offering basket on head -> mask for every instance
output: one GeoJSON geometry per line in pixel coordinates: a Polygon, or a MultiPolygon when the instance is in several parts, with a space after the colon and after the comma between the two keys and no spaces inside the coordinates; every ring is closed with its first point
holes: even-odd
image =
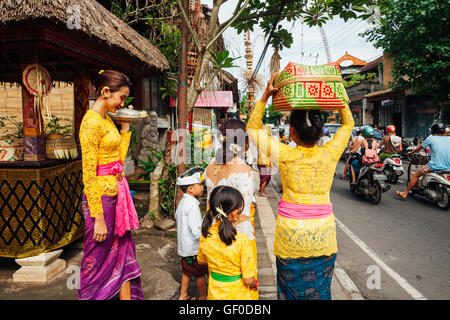
{"type": "Polygon", "coordinates": [[[333,110],[343,109],[350,101],[345,90],[340,70],[338,65],[333,63],[314,66],[305,65],[289,62],[288,64],[274,80],[274,86],[280,90],[272,97],[272,111],[279,111],[306,110],[322,110],[326,111],[333,110]]]}

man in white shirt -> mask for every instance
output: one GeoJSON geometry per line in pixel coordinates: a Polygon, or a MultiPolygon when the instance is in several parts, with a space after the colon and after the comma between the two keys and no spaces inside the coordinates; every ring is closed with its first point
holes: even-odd
{"type": "Polygon", "coordinates": [[[175,217],[177,224],[178,253],[181,257],[181,262],[183,273],[181,283],[181,288],[179,300],[189,300],[192,298],[188,296],[188,291],[189,283],[191,278],[196,278],[196,282],[200,300],[206,300],[206,276],[208,269],[206,265],[198,264],[197,257],[199,246],[199,242],[201,234],[202,217],[199,206],[199,201],[195,198],[203,194],[203,169],[196,167],[181,175],[177,180],[177,185],[181,188],[184,193],[175,213],[175,217]]]}

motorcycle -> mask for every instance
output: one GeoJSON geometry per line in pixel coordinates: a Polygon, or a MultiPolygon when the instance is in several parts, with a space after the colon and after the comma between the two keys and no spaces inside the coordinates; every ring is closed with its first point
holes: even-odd
{"type": "Polygon", "coordinates": [[[383,164],[383,172],[386,176],[387,177],[387,181],[390,183],[396,184],[398,182],[398,178],[405,173],[402,165],[402,161],[399,155],[398,154],[394,154],[384,159],[383,164]]]}
{"type": "Polygon", "coordinates": [[[351,173],[349,169],[350,177],[350,191],[353,193],[359,193],[363,195],[366,200],[373,204],[377,204],[381,201],[382,193],[388,191],[391,187],[386,183],[387,177],[383,172],[383,163],[377,162],[367,166],[361,168],[358,175],[356,179],[356,184],[352,186],[351,179],[351,173]]]}
{"type": "Polygon", "coordinates": [[[402,149],[399,153],[401,159],[406,160],[404,159],[408,159],[408,149],[412,146],[412,142],[410,142],[404,138],[402,138],[402,149]]]}
{"type": "MultiPolygon", "coordinates": [[[[436,206],[443,210],[448,210],[450,207],[450,171],[433,171],[419,177],[417,184],[410,190],[410,195],[414,196],[416,194],[425,197],[432,201],[436,206]]],[[[418,170],[429,161],[430,155],[423,151],[423,150],[413,155],[412,159],[408,167],[408,185],[412,176],[418,170]]]]}
{"type": "Polygon", "coordinates": [[[412,159],[412,156],[408,154],[417,148],[417,146],[421,144],[424,140],[426,138],[416,136],[415,137],[412,142],[406,149],[406,156],[409,161],[413,160],[412,159]]]}

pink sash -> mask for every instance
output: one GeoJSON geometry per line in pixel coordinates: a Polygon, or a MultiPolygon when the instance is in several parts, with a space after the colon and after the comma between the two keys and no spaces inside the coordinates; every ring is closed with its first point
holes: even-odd
{"type": "Polygon", "coordinates": [[[327,204],[317,205],[309,205],[290,203],[280,199],[279,205],[278,214],[283,217],[291,219],[311,219],[324,218],[329,216],[333,212],[331,203],[327,204]]]}
{"type": "Polygon", "coordinates": [[[121,160],[120,160],[103,165],[99,165],[97,168],[97,176],[101,176],[114,175],[117,180],[117,185],[118,193],[116,206],[115,229],[115,234],[119,237],[123,236],[126,231],[139,228],[139,223],[138,218],[130,192],[127,180],[123,174],[123,166],[121,160]]]}

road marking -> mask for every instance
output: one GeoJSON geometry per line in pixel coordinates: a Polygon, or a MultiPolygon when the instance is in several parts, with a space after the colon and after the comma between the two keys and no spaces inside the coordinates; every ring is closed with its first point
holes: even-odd
{"type": "Polygon", "coordinates": [[[427,300],[427,298],[421,294],[418,290],[411,286],[407,281],[391,268],[382,261],[375,252],[371,249],[361,240],[355,235],[335,216],[335,220],[337,224],[357,245],[389,275],[414,299],[419,300],[427,300]]]}

